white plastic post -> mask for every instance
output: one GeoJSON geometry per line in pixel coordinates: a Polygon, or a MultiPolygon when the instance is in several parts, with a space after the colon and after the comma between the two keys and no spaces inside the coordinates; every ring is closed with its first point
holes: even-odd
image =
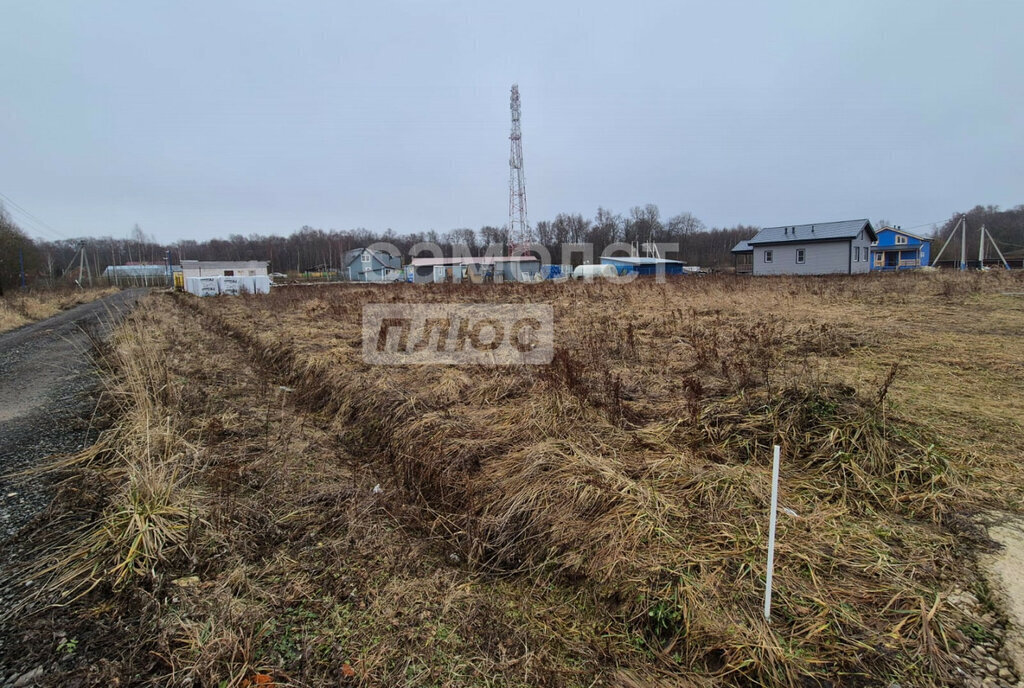
{"type": "Polygon", "coordinates": [[[766,621],[770,621],[772,586],[777,508],[777,502],[780,460],[780,446],[774,444],[771,501],[769,527],[768,552],[764,606],[764,616],[766,621]]]}

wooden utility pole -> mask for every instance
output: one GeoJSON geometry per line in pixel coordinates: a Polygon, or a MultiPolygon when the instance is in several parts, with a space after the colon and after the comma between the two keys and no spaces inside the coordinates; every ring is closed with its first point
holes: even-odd
{"type": "Polygon", "coordinates": [[[955,235],[960,225],[960,223],[964,221],[962,216],[960,220],[957,224],[953,229],[940,250],[936,255],[931,265],[933,267],[937,265],[939,259],[942,255],[950,242],[955,235]]]}
{"type": "Polygon", "coordinates": [[[966,217],[965,215],[962,221],[961,240],[961,252],[960,269],[961,271],[966,270],[966,217]]]}
{"type": "Polygon", "coordinates": [[[998,245],[983,226],[983,230],[987,236],[990,242],[995,249],[997,253],[1005,268],[1009,271],[1010,267],[1002,252],[998,245]]]}
{"type": "Polygon", "coordinates": [[[82,283],[85,268],[86,264],[85,257],[85,246],[84,242],[80,242],[80,263],[79,270],[78,283],[80,287],[84,288],[84,285],[82,283]]]}
{"type": "Polygon", "coordinates": [[[984,246],[985,234],[986,230],[984,225],[982,225],[979,234],[979,255],[978,253],[979,270],[984,269],[984,246]]]}

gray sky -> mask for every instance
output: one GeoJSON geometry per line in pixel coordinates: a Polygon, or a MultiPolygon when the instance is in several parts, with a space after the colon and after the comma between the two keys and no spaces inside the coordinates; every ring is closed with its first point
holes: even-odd
{"type": "MultiPolygon", "coordinates": [[[[0,191],[64,235],[127,235],[135,221],[160,240],[292,231],[303,225],[410,232],[507,222],[510,84],[518,81],[522,95],[524,155],[531,225],[562,211],[592,215],[599,204],[625,214],[630,206],[656,202],[665,217],[688,210],[710,225],[799,223],[856,217],[885,218],[909,228],[978,204],[1024,204],[1024,3],[927,0],[764,2],[424,2],[112,1],[7,0],[0,26],[0,191]]],[[[15,219],[36,236],[49,235],[14,212],[15,219]]]]}

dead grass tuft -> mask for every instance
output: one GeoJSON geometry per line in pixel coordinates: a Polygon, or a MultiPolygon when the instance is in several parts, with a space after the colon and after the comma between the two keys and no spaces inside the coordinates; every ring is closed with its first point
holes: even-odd
{"type": "Polygon", "coordinates": [[[190,534],[199,517],[195,506],[199,495],[194,486],[194,448],[187,436],[180,433],[173,412],[178,400],[169,383],[167,361],[145,336],[144,330],[153,312],[144,310],[119,327],[101,362],[113,373],[106,381],[103,403],[117,418],[113,426],[102,433],[96,443],[76,455],[60,458],[48,470],[76,471],[58,487],[90,510],[90,518],[64,533],[58,521],[39,564],[27,576],[36,582],[35,597],[68,603],[100,586],[115,591],[144,583],[153,584],[157,579],[157,567],[175,557],[191,558],[190,534]]]}
{"type": "Polygon", "coordinates": [[[76,288],[65,288],[24,292],[12,292],[0,299],[0,332],[11,330],[29,323],[48,318],[72,307],[98,299],[116,292],[117,288],[108,287],[84,290],[76,288]]]}

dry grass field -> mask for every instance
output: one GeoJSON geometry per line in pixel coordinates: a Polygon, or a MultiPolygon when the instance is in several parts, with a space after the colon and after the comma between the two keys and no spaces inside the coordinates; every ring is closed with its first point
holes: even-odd
{"type": "Polygon", "coordinates": [[[685,278],[662,284],[419,285],[288,287],[262,297],[150,296],[121,327],[106,350],[108,428],[95,446],[58,464],[64,479],[57,502],[32,536],[43,548],[29,599],[15,611],[27,652],[51,652],[76,640],[60,667],[86,684],[255,685],[480,686],[944,685],[977,676],[967,649],[1001,637],[972,557],[990,545],[971,517],[987,509],[1024,510],[1019,451],[1024,405],[1024,284],[1019,275],[991,273],[783,279],[685,278]],[[546,367],[367,366],[361,359],[361,309],[366,302],[549,302],[555,307],[555,360],[546,367]],[[783,447],[773,621],[761,617],[773,442],[783,447]],[[983,604],[978,613],[948,603],[953,591],[971,591],[983,604]]]}
{"type": "Polygon", "coordinates": [[[8,331],[29,323],[48,318],[60,312],[80,304],[90,302],[116,292],[117,288],[103,287],[91,289],[80,289],[76,287],[47,290],[35,290],[27,293],[11,292],[0,298],[0,332],[8,331]]]}

